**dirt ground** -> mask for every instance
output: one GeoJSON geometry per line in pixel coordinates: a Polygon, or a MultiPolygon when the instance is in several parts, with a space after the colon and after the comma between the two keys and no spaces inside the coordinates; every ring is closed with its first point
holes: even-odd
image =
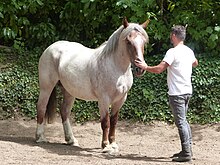
{"type": "MultiPolygon", "coordinates": [[[[77,138],[81,147],[76,147],[65,145],[62,125],[59,118],[53,125],[47,125],[46,133],[49,143],[39,144],[35,143],[35,137],[36,121],[34,120],[28,121],[23,119],[15,120],[9,119],[11,120],[0,120],[0,164],[3,165],[13,164],[20,165],[26,165],[30,164],[39,165],[43,164],[50,165],[56,164],[69,165],[119,165],[169,165],[182,164],[184,163],[173,163],[169,157],[180,150],[180,144],[176,126],[160,122],[145,124],[125,122],[120,121],[117,128],[117,140],[119,147],[119,153],[116,155],[111,155],[102,153],[100,147],[101,133],[100,122],[89,122],[82,125],[74,124],[72,128],[76,138],[77,138]]],[[[216,124],[210,125],[192,125],[193,138],[194,142],[193,146],[194,156],[193,162],[183,164],[203,165],[216,165],[220,164],[220,123],[216,124]]]]}

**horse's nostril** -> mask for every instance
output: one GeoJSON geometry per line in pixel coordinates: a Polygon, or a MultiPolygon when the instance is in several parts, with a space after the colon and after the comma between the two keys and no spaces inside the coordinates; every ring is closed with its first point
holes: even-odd
{"type": "Polygon", "coordinates": [[[144,70],[136,66],[133,66],[133,72],[136,77],[140,77],[146,72],[144,70]]]}
{"type": "Polygon", "coordinates": [[[140,58],[136,58],[138,59],[136,60],[141,62],[141,59],[140,58]]]}

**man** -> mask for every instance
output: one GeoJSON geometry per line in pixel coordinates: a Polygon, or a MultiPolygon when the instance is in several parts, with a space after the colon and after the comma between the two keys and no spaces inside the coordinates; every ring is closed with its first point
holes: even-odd
{"type": "Polygon", "coordinates": [[[169,102],[174,118],[175,125],[177,126],[181,143],[182,150],[178,153],[173,155],[171,160],[178,162],[184,162],[191,161],[192,157],[192,136],[190,127],[186,117],[189,101],[192,94],[192,85],[191,83],[192,67],[197,67],[198,63],[197,59],[196,59],[193,51],[188,47],[184,45],[184,41],[186,36],[186,27],[178,25],[172,28],[170,36],[171,43],[173,44],[174,48],[171,48],[167,51],[165,56],[161,63],[155,66],[148,66],[143,60],[143,62],[136,60],[135,62],[137,66],[149,72],[154,73],[160,73],[167,69],[167,78],[168,88],[169,102]]]}

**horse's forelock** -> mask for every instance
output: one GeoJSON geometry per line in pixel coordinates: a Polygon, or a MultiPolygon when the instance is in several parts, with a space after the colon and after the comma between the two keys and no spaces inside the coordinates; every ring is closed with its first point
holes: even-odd
{"type": "Polygon", "coordinates": [[[131,31],[135,29],[139,31],[145,38],[148,43],[149,40],[148,35],[144,29],[143,29],[141,25],[133,23],[129,23],[129,26],[125,29],[123,30],[122,34],[121,34],[124,39],[129,35],[131,31]]]}

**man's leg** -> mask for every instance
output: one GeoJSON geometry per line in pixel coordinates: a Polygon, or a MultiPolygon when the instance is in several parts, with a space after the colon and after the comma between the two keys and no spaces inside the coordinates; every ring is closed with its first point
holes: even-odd
{"type": "Polygon", "coordinates": [[[181,142],[182,151],[179,153],[178,157],[174,158],[173,161],[190,161],[191,159],[191,130],[186,118],[187,111],[190,95],[181,95],[179,96],[169,96],[169,100],[171,108],[173,113],[174,119],[174,121],[178,129],[179,134],[181,142]]]}
{"type": "MultiPolygon", "coordinates": [[[[186,95],[185,96],[186,103],[185,108],[186,114],[187,114],[189,103],[191,96],[191,94],[188,94],[186,95]]],[[[189,139],[190,147],[192,147],[192,135],[191,128],[187,120],[188,125],[189,139]]]]}
{"type": "MultiPolygon", "coordinates": [[[[193,156],[192,147],[192,133],[190,125],[187,120],[188,125],[189,139],[190,148],[191,154],[191,158],[193,156]]],[[[186,102],[186,106],[185,111],[186,109],[186,115],[187,113],[190,99],[192,95],[191,94],[187,94],[186,96],[185,94],[186,102]]]]}

